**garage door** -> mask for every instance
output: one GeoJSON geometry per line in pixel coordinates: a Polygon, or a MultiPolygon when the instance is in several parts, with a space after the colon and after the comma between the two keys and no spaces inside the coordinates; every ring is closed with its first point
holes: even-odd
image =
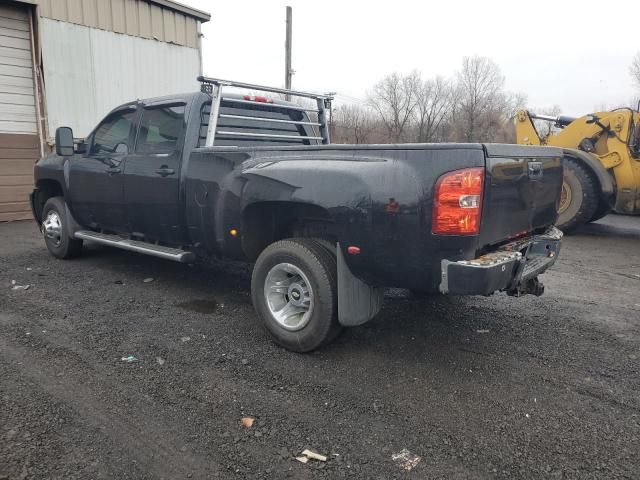
{"type": "Polygon", "coordinates": [[[2,2],[0,6],[0,221],[24,219],[31,217],[27,197],[32,188],[33,165],[39,156],[39,141],[36,117],[29,17],[29,10],[25,7],[20,7],[2,2]]]}

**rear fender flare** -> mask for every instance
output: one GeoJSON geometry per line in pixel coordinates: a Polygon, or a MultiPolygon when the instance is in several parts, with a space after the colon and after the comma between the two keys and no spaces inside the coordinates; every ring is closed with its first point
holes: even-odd
{"type": "Polygon", "coordinates": [[[285,166],[278,169],[257,169],[243,173],[244,181],[239,196],[239,213],[243,218],[246,211],[255,205],[265,203],[306,207],[316,210],[319,217],[328,219],[333,226],[337,240],[345,241],[345,227],[357,222],[366,222],[371,211],[372,203],[370,186],[365,179],[356,173],[326,169],[320,172],[309,169],[303,170],[293,164],[291,169],[285,168],[289,162],[282,162],[285,166]]]}

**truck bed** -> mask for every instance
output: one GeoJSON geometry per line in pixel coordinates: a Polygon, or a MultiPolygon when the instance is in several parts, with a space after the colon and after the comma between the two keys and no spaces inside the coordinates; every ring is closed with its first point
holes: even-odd
{"type": "Polygon", "coordinates": [[[222,254],[242,257],[246,252],[241,238],[227,238],[223,233],[241,224],[247,212],[261,205],[294,204],[316,209],[315,213],[325,225],[324,235],[342,242],[360,246],[362,253],[347,260],[354,273],[372,284],[437,291],[440,279],[440,263],[443,258],[454,261],[475,258],[519,236],[542,231],[554,223],[557,214],[555,206],[562,180],[559,151],[549,148],[474,144],[396,144],[392,145],[323,145],[243,148],[215,147],[197,149],[192,153],[186,179],[186,196],[190,231],[195,240],[222,254]],[[486,169],[481,228],[477,236],[442,236],[432,234],[431,218],[434,187],[441,174],[469,167],[482,167],[486,169]],[[216,218],[216,233],[200,218],[216,218]],[[208,201],[199,201],[204,192],[208,192],[208,201]],[[397,203],[396,211],[390,211],[390,202],[397,203]]]}

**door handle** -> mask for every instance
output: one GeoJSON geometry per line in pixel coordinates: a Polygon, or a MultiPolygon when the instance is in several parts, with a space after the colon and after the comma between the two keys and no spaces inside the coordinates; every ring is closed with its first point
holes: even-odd
{"type": "Polygon", "coordinates": [[[107,171],[110,174],[114,174],[119,173],[121,172],[121,168],[117,166],[112,166],[108,168],[107,171]]]}
{"type": "Polygon", "coordinates": [[[171,175],[175,174],[175,170],[167,167],[161,167],[156,170],[156,173],[164,177],[165,176],[171,175]]]}

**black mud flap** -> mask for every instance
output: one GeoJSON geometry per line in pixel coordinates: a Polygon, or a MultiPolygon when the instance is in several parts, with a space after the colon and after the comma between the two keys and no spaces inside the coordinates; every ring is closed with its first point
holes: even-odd
{"type": "Polygon", "coordinates": [[[379,311],[383,302],[384,289],[380,287],[374,287],[367,284],[353,275],[348,266],[345,260],[339,242],[336,249],[337,259],[338,289],[338,319],[340,323],[345,326],[357,326],[365,323],[373,318],[379,311]]]}

